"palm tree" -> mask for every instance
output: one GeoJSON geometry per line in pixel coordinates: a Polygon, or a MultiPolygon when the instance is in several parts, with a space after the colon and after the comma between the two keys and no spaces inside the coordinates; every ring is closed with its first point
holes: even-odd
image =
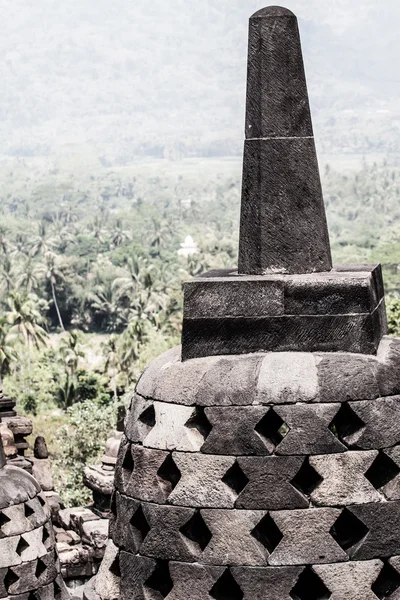
{"type": "Polygon", "coordinates": [[[20,266],[19,273],[16,279],[16,283],[18,288],[24,288],[28,293],[38,288],[41,274],[41,267],[36,263],[32,260],[32,257],[28,257],[24,264],[20,266]]]}
{"type": "Polygon", "coordinates": [[[7,254],[4,256],[2,263],[1,273],[0,294],[8,296],[15,285],[15,272],[14,263],[7,254]]]}
{"type": "Polygon", "coordinates": [[[9,230],[6,226],[2,225],[0,227],[0,248],[3,254],[3,255],[7,255],[9,247],[9,240],[8,238],[9,234],[9,230]]]}
{"type": "Polygon", "coordinates": [[[69,332],[60,339],[59,350],[64,363],[69,370],[71,377],[74,377],[79,363],[79,359],[84,357],[85,355],[82,348],[81,339],[81,334],[77,329],[69,332]]]}
{"type": "Polygon", "coordinates": [[[47,252],[45,256],[45,264],[41,264],[41,272],[44,277],[50,284],[52,295],[53,302],[55,307],[60,326],[63,331],[65,331],[64,324],[61,315],[56,295],[56,286],[60,283],[64,282],[65,278],[64,272],[62,270],[59,266],[58,261],[58,256],[51,252],[47,252]]]}
{"type": "Polygon", "coordinates": [[[110,378],[111,383],[115,400],[117,400],[117,378],[122,370],[120,357],[118,347],[118,337],[113,333],[106,342],[102,346],[103,350],[103,354],[105,357],[105,370],[110,378]]]}
{"type": "Polygon", "coordinates": [[[152,271],[154,267],[148,263],[147,259],[137,256],[139,257],[128,257],[125,268],[126,272],[125,276],[116,278],[113,283],[113,287],[117,290],[118,297],[128,296],[135,293],[138,289],[142,287],[145,289],[150,290],[153,284],[152,271]]]}
{"type": "Polygon", "coordinates": [[[52,249],[55,243],[54,238],[48,236],[47,227],[46,223],[42,221],[38,225],[38,234],[33,242],[32,251],[34,256],[41,254],[43,256],[47,255],[52,249]]]}
{"type": "Polygon", "coordinates": [[[117,218],[114,228],[111,233],[110,241],[113,247],[118,247],[122,245],[125,241],[129,241],[131,238],[131,233],[123,229],[121,220],[117,218]]]}
{"type": "Polygon", "coordinates": [[[3,389],[2,381],[3,375],[9,372],[11,363],[18,360],[18,355],[9,337],[9,326],[6,317],[0,317],[0,397],[1,397],[3,389]]]}

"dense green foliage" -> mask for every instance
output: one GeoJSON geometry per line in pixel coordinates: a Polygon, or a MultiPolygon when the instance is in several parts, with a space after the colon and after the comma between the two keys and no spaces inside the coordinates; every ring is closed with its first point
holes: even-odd
{"type": "MultiPolygon", "coordinates": [[[[89,170],[77,167],[74,171],[27,168],[22,162],[0,170],[0,199],[3,215],[0,231],[0,310],[0,364],[6,392],[16,397],[26,412],[39,417],[47,415],[65,423],[57,437],[57,480],[69,502],[82,502],[88,497],[81,484],[82,464],[98,457],[113,422],[117,403],[128,402],[129,394],[142,368],[158,354],[179,341],[182,312],[182,281],[211,267],[235,266],[237,251],[240,190],[239,163],[222,163],[196,169],[190,164],[180,172],[172,170],[168,175],[152,166],[138,175],[139,168],[89,170]],[[199,252],[188,257],[178,255],[180,245],[189,233],[197,243],[199,252]]],[[[400,170],[387,164],[365,166],[356,173],[339,174],[326,166],[323,181],[334,258],[336,262],[383,262],[388,299],[390,332],[400,334],[400,284],[398,273],[400,250],[400,170]]]]}

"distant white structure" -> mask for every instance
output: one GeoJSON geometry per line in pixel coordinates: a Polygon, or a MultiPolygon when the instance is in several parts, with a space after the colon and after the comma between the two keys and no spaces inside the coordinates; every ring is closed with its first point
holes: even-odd
{"type": "Polygon", "coordinates": [[[198,248],[197,243],[195,243],[192,237],[193,236],[188,235],[183,243],[180,243],[181,247],[178,251],[178,254],[182,256],[189,256],[195,254],[199,252],[198,248]]]}

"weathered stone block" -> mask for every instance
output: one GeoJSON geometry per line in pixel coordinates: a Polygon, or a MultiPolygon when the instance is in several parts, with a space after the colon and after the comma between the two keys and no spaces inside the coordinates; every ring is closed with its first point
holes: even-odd
{"type": "Polygon", "coordinates": [[[47,554],[47,550],[43,543],[43,527],[24,533],[23,536],[13,536],[0,539],[0,568],[11,567],[18,565],[24,562],[32,561],[47,554]]]}
{"type": "Polygon", "coordinates": [[[330,530],[340,514],[340,510],[332,508],[322,508],[320,509],[313,509],[271,512],[272,519],[283,536],[281,540],[272,552],[268,559],[269,565],[291,565],[340,562],[348,560],[348,555],[336,542],[330,534],[330,530]]]}
{"type": "Polygon", "coordinates": [[[238,458],[238,464],[249,481],[239,494],[236,503],[236,508],[253,509],[283,509],[304,508],[309,506],[309,502],[305,496],[293,486],[291,482],[299,471],[303,463],[303,457],[289,457],[278,456],[274,457],[252,457],[238,458]]]}
{"type": "Polygon", "coordinates": [[[32,474],[39,483],[42,489],[46,491],[50,491],[54,489],[52,474],[52,470],[51,463],[49,459],[38,459],[30,456],[30,461],[32,464],[32,474]]]}
{"type": "Polygon", "coordinates": [[[211,537],[201,556],[201,562],[208,564],[253,565],[267,565],[268,550],[259,540],[260,536],[251,534],[266,514],[266,511],[203,509],[200,513],[211,533],[211,537]]]}
{"type": "Polygon", "coordinates": [[[205,414],[212,427],[211,431],[201,447],[202,453],[238,455],[253,455],[251,454],[263,455],[270,454],[273,450],[273,444],[269,444],[256,432],[256,426],[267,413],[269,409],[262,407],[245,406],[243,407],[211,407],[205,409],[205,414]]]}
{"type": "Polygon", "coordinates": [[[58,574],[55,562],[55,552],[50,552],[39,559],[29,562],[25,562],[11,569],[16,579],[8,588],[8,592],[9,596],[22,594],[48,585],[55,580],[58,574]]]}
{"type": "Polygon", "coordinates": [[[218,566],[211,566],[195,564],[189,564],[174,562],[170,562],[169,569],[173,584],[173,588],[168,596],[168,600],[180,600],[184,599],[197,600],[210,600],[211,597],[209,593],[215,583],[224,572],[224,567],[218,566]]]}
{"type": "Polygon", "coordinates": [[[378,454],[378,451],[348,452],[332,455],[310,456],[310,464],[323,479],[311,494],[311,501],[319,505],[332,506],[347,505],[361,503],[378,502],[382,501],[382,496],[365,476],[378,454]]]}
{"type": "Polygon", "coordinates": [[[160,402],[154,402],[155,418],[155,424],[146,437],[143,442],[143,446],[165,450],[199,451],[204,441],[204,436],[198,429],[189,426],[189,422],[194,415],[195,408],[191,407],[174,404],[168,404],[160,402]]]}
{"type": "Polygon", "coordinates": [[[136,445],[126,444],[124,441],[121,446],[121,452],[118,460],[115,478],[115,486],[122,493],[135,498],[151,502],[162,503],[168,498],[176,482],[173,476],[176,475],[179,479],[179,471],[173,469],[173,463],[169,464],[170,453],[164,451],[151,449],[136,445]],[[165,462],[165,474],[162,468],[165,462]]]}
{"type": "Polygon", "coordinates": [[[358,518],[368,528],[368,533],[362,538],[360,542],[349,551],[353,560],[366,560],[374,558],[389,557],[396,554],[400,545],[400,531],[398,525],[400,518],[400,502],[381,502],[348,507],[348,510],[358,518]]]}
{"type": "Polygon", "coordinates": [[[377,378],[381,396],[386,396],[400,394],[400,371],[399,367],[400,359],[400,338],[384,337],[381,342],[377,353],[378,363],[377,378]]]}
{"type": "Polygon", "coordinates": [[[294,352],[281,352],[267,354],[262,361],[258,379],[256,403],[271,404],[317,401],[319,395],[317,371],[315,359],[314,355],[310,353],[294,352]]]}
{"type": "Polygon", "coordinates": [[[37,496],[27,502],[5,508],[1,511],[2,515],[8,519],[1,527],[0,537],[5,536],[15,536],[32,530],[42,526],[50,519],[50,513],[47,505],[42,506],[37,496]],[[26,514],[28,510],[30,514],[26,514]]]}
{"type": "Polygon", "coordinates": [[[147,534],[148,526],[146,526],[146,520],[143,516],[143,512],[140,507],[140,502],[116,492],[116,499],[117,515],[116,519],[111,520],[109,533],[111,538],[118,547],[133,553],[137,553],[144,538],[147,534]],[[132,526],[131,522],[132,518],[137,512],[137,516],[132,526]],[[140,523],[139,517],[141,517],[142,523],[140,523]]]}
{"type": "Polygon", "coordinates": [[[137,394],[134,394],[131,403],[130,410],[127,415],[125,431],[126,437],[131,441],[137,443],[142,443],[145,438],[155,424],[155,412],[152,400],[145,399],[137,394]]]}
{"type": "Polygon", "coordinates": [[[377,379],[377,368],[378,362],[376,358],[365,355],[346,353],[322,353],[316,356],[319,388],[319,400],[322,402],[343,402],[347,400],[367,400],[377,398],[380,394],[377,379]]]}
{"type": "Polygon", "coordinates": [[[321,454],[341,452],[347,449],[332,432],[329,427],[334,417],[340,408],[340,404],[299,404],[290,406],[278,406],[274,407],[274,411],[285,423],[289,429],[287,434],[277,446],[276,451],[277,454],[293,455],[321,454]]]}
{"type": "Polygon", "coordinates": [[[251,567],[232,567],[232,574],[243,592],[243,600],[292,600],[290,593],[296,582],[302,570],[302,567],[292,566],[294,567],[251,567]]]}
{"type": "Polygon", "coordinates": [[[160,506],[153,504],[143,504],[142,507],[144,516],[149,528],[149,530],[140,547],[140,553],[145,556],[154,557],[167,560],[176,560],[186,562],[194,562],[201,554],[201,548],[199,543],[181,534],[180,530],[191,520],[195,513],[194,509],[185,508],[170,506],[160,506]]]}
{"type": "Polygon", "coordinates": [[[383,567],[383,563],[379,560],[372,561],[352,562],[338,564],[324,565],[315,565],[313,569],[331,592],[330,600],[376,600],[377,597],[371,588],[383,567]]]}
{"type": "Polygon", "coordinates": [[[97,521],[90,521],[83,523],[82,528],[82,539],[91,546],[97,548],[105,548],[108,539],[109,521],[108,519],[101,519],[97,521]]]}
{"type": "Polygon", "coordinates": [[[0,510],[9,506],[22,503],[37,496],[41,491],[40,485],[38,483],[30,474],[18,468],[7,465],[6,469],[2,469],[0,472],[0,482],[2,493],[0,503],[0,510]]]}
{"type": "Polygon", "coordinates": [[[194,507],[214,507],[233,508],[237,494],[223,479],[235,462],[235,458],[224,456],[210,456],[206,455],[174,452],[172,457],[181,474],[181,478],[168,498],[168,502],[175,505],[194,507]]]}
{"type": "Polygon", "coordinates": [[[375,400],[355,402],[350,402],[349,405],[354,412],[361,420],[365,425],[348,436],[344,436],[343,439],[349,446],[362,449],[382,448],[397,445],[400,441],[400,395],[391,397],[379,398],[375,400]]]}
{"type": "Polygon", "coordinates": [[[141,396],[167,402],[173,402],[178,404],[206,406],[217,405],[242,405],[251,404],[255,395],[258,365],[262,359],[261,355],[253,354],[244,356],[220,356],[199,358],[187,364],[181,362],[181,347],[177,346],[160,356],[147,367],[139,380],[136,390],[141,396]]]}
{"type": "MultiPolygon", "coordinates": [[[[121,587],[120,591],[121,597],[125,600],[149,600],[150,596],[145,592],[144,587],[145,582],[150,578],[156,567],[156,561],[152,559],[139,556],[135,556],[124,551],[121,551],[119,560],[121,572],[121,587]]],[[[157,600],[157,596],[152,597],[157,600]]],[[[158,597],[161,600],[162,596],[158,597]]]]}

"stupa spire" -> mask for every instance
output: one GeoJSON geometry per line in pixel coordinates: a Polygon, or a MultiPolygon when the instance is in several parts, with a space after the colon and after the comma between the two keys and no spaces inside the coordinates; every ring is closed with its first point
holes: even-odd
{"type": "Polygon", "coordinates": [[[239,250],[239,274],[288,273],[305,273],[329,271],[332,267],[329,239],[316,154],[308,96],[297,19],[292,12],[284,8],[273,6],[258,11],[250,18],[249,37],[246,115],[241,218],[239,250]]]}

